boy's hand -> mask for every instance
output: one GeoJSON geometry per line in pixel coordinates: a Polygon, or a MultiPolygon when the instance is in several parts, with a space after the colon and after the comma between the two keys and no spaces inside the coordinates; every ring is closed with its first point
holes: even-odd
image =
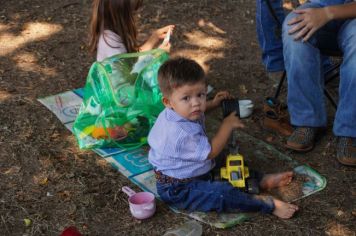
{"type": "Polygon", "coordinates": [[[209,159],[212,159],[218,156],[218,154],[222,151],[228,140],[233,130],[234,129],[238,128],[242,128],[246,127],[244,125],[236,115],[236,112],[233,112],[227,116],[223,121],[216,135],[212,138],[211,145],[211,151],[208,156],[209,159]]]}
{"type": "Polygon", "coordinates": [[[212,101],[212,105],[216,107],[220,105],[222,100],[227,99],[231,99],[234,97],[227,91],[221,91],[217,93],[212,101]]]}
{"type": "Polygon", "coordinates": [[[232,129],[230,130],[237,128],[244,128],[245,126],[241,121],[236,115],[236,111],[235,111],[231,113],[223,120],[224,125],[226,125],[232,129]]]}

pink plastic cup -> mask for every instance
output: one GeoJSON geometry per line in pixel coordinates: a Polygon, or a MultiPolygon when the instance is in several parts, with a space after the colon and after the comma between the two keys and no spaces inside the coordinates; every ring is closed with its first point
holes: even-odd
{"type": "Polygon", "coordinates": [[[155,213],[156,209],[155,197],[152,193],[148,192],[139,192],[137,193],[133,190],[126,186],[124,186],[121,190],[129,196],[128,202],[129,200],[129,205],[131,214],[137,219],[145,219],[150,217],[155,213]]]}

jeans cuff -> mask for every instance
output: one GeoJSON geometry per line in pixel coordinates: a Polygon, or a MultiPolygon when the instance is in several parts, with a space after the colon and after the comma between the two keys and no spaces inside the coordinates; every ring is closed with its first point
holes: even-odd
{"type": "Polygon", "coordinates": [[[260,200],[261,202],[261,207],[260,212],[270,214],[274,211],[275,207],[273,199],[273,197],[269,196],[255,195],[255,199],[260,200]]]}

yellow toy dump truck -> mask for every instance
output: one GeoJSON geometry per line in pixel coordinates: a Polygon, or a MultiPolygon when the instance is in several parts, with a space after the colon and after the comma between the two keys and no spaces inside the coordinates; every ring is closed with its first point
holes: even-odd
{"type": "Polygon", "coordinates": [[[243,156],[237,153],[236,154],[232,154],[230,153],[226,158],[226,166],[221,168],[220,171],[220,176],[222,179],[226,179],[235,187],[239,188],[244,191],[249,192],[247,193],[258,194],[259,192],[259,185],[257,179],[253,178],[250,177],[250,173],[248,167],[244,165],[244,161],[243,156]]]}
{"type": "Polygon", "coordinates": [[[246,186],[246,182],[245,184],[246,178],[250,177],[249,176],[249,171],[247,166],[244,166],[244,163],[243,156],[239,154],[233,155],[234,154],[229,154],[226,159],[226,167],[222,167],[220,170],[220,174],[222,178],[226,179],[235,187],[241,188],[245,188],[246,186]]]}

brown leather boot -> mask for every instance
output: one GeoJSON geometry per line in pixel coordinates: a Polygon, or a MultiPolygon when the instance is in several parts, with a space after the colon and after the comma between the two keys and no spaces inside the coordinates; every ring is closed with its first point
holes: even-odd
{"type": "Polygon", "coordinates": [[[300,152],[307,152],[313,149],[314,147],[316,137],[318,128],[312,127],[297,127],[289,138],[288,138],[285,146],[289,149],[300,152]]]}
{"type": "Polygon", "coordinates": [[[290,136],[293,132],[293,128],[290,124],[288,110],[287,112],[287,107],[281,103],[276,99],[272,98],[267,98],[265,101],[263,109],[264,112],[263,127],[268,130],[275,131],[282,135],[286,136],[290,136]]]}
{"type": "Polygon", "coordinates": [[[345,165],[352,166],[356,166],[356,138],[344,137],[338,137],[337,150],[337,154],[336,156],[338,161],[343,164],[345,165]]]}

